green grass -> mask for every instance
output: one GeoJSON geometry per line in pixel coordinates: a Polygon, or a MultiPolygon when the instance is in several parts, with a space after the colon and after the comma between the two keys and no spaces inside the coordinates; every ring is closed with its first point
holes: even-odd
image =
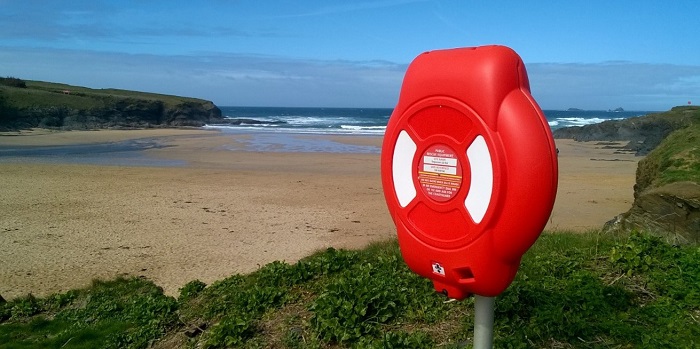
{"type": "Polygon", "coordinates": [[[75,348],[120,347],[143,348],[152,340],[163,335],[177,323],[177,304],[175,300],[162,294],[162,290],[149,281],[138,279],[121,279],[105,282],[95,282],[89,289],[77,290],[40,299],[30,296],[20,298],[0,306],[0,319],[4,320],[0,327],[0,348],[75,348]]]}
{"type": "MultiPolygon", "coordinates": [[[[433,291],[431,283],[406,269],[395,241],[373,245],[361,251],[325,250],[293,264],[278,262],[271,263],[248,275],[235,275],[207,286],[196,280],[184,285],[177,299],[163,295],[161,290],[149,281],[136,278],[97,282],[92,287],[43,298],[25,297],[0,305],[0,348],[145,348],[159,341],[180,347],[305,348],[461,348],[470,346],[473,328],[473,299],[450,303],[433,291]]],[[[696,246],[673,246],[656,237],[637,233],[627,236],[605,235],[595,231],[585,234],[545,233],[525,256],[515,281],[496,301],[495,326],[495,348],[688,348],[700,346],[700,248],[696,246]]]]}
{"type": "Polygon", "coordinates": [[[641,188],[659,187],[668,184],[681,181],[692,181],[700,184],[700,122],[684,129],[679,130],[671,134],[652,152],[647,156],[644,160],[640,161],[639,169],[638,182],[641,188]]]}
{"type": "Polygon", "coordinates": [[[636,191],[640,192],[646,189],[660,187],[667,184],[683,181],[689,181],[700,183],[700,107],[678,107],[669,112],[669,117],[676,116],[685,116],[689,126],[673,132],[655,149],[639,162],[637,173],[637,182],[636,191]]]}
{"type": "Polygon", "coordinates": [[[157,101],[162,101],[166,107],[172,107],[187,101],[194,102],[201,101],[193,98],[115,89],[94,89],[57,83],[26,80],[26,88],[9,87],[0,85],[0,94],[5,98],[5,103],[15,108],[22,109],[37,107],[62,107],[80,110],[85,110],[104,107],[115,100],[126,99],[135,99],[157,101]]]}

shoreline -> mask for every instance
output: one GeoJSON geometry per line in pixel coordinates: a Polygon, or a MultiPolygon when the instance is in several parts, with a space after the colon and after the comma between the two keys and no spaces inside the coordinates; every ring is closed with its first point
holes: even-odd
{"type": "MultiPolygon", "coordinates": [[[[63,163],[0,162],[0,266],[0,294],[8,300],[29,293],[41,296],[89,285],[94,278],[109,279],[119,276],[141,276],[152,280],[170,295],[177,295],[179,287],[196,278],[208,284],[237,273],[247,273],[277,259],[292,263],[316,251],[328,248],[361,248],[374,241],[395,238],[395,230],[382,195],[378,153],[275,152],[246,151],[250,136],[191,129],[149,129],[55,132],[17,136],[0,136],[0,147],[28,145],[59,146],[154,139],[162,146],[134,151],[150,160],[181,161],[181,165],[166,167],[63,163]]],[[[637,158],[629,154],[616,154],[602,145],[555,139],[560,150],[558,197],[547,230],[584,231],[601,228],[604,223],[631,207],[637,158]]],[[[298,135],[297,139],[381,147],[382,137],[366,136],[298,135]]]]}
{"type": "Polygon", "coordinates": [[[186,158],[169,161],[159,160],[158,153],[151,150],[192,146],[197,147],[206,147],[213,151],[253,152],[260,153],[329,153],[380,154],[382,137],[373,135],[294,134],[266,132],[242,133],[229,133],[214,129],[173,129],[109,130],[81,131],[56,131],[35,129],[20,133],[10,132],[0,132],[0,162],[56,163],[131,166],[187,166],[186,158]]]}

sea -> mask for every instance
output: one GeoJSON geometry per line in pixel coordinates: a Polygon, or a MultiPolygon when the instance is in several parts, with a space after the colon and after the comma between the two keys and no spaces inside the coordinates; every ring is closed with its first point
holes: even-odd
{"type": "MultiPolygon", "coordinates": [[[[207,125],[203,128],[219,130],[222,134],[239,135],[245,133],[246,137],[237,137],[237,143],[244,146],[231,149],[255,152],[355,153],[379,154],[382,148],[377,145],[367,145],[362,142],[344,142],[340,137],[375,136],[382,136],[392,112],[392,108],[300,108],[278,107],[238,107],[229,106],[220,108],[228,123],[207,125]]],[[[185,162],[159,159],[147,156],[142,150],[163,147],[158,139],[140,139],[113,143],[38,147],[0,147],[0,163],[11,162],[26,162],[73,163],[130,166],[185,166],[185,162]]],[[[624,119],[651,113],[640,111],[617,111],[543,110],[551,129],[572,126],[580,126],[598,123],[608,120],[624,119]]]]}
{"type": "MultiPolygon", "coordinates": [[[[239,107],[227,106],[220,107],[223,116],[233,123],[207,125],[206,128],[214,128],[226,133],[273,133],[296,134],[351,135],[383,135],[392,112],[393,108],[337,108],[239,107]]],[[[572,126],[580,126],[598,123],[608,120],[615,120],[644,115],[652,112],[644,111],[599,111],[577,110],[543,110],[550,127],[554,129],[572,126]]]]}
{"type": "MultiPolygon", "coordinates": [[[[338,141],[338,137],[367,136],[383,136],[393,108],[311,108],[269,107],[242,107],[226,106],[220,108],[224,117],[228,119],[226,123],[206,125],[205,128],[217,129],[224,134],[247,134],[248,137],[239,138],[238,142],[244,144],[244,150],[249,151],[276,152],[315,152],[338,153],[380,153],[381,149],[377,146],[361,145],[338,141]],[[330,135],[336,137],[312,137],[308,135],[330,135]]],[[[650,113],[641,111],[621,111],[543,110],[550,127],[554,129],[571,126],[579,126],[644,115],[650,113]]]]}

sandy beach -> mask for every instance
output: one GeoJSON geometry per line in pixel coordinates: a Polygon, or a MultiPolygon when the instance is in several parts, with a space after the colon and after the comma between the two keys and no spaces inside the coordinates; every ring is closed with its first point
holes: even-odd
{"type": "MultiPolygon", "coordinates": [[[[84,162],[70,163],[49,158],[39,161],[21,157],[0,158],[0,296],[10,299],[30,293],[41,296],[89,285],[94,278],[110,279],[119,276],[142,276],[154,281],[170,295],[177,295],[180,286],[195,279],[210,283],[236,273],[246,273],[275,260],[293,262],[318,250],[328,248],[360,248],[371,242],[395,237],[394,228],[385,205],[381,186],[378,154],[303,152],[251,151],[245,147],[248,135],[231,135],[202,129],[157,129],[151,130],[0,133],[0,147],[58,146],[130,141],[129,146],[143,146],[138,152],[138,166],[84,162]]],[[[547,229],[581,231],[600,228],[607,221],[628,209],[632,203],[634,179],[638,156],[619,154],[601,144],[558,140],[560,180],[557,200],[547,229]]],[[[381,137],[298,136],[322,138],[326,141],[363,146],[381,146],[381,137]]],[[[109,163],[111,154],[95,154],[109,163]]]]}

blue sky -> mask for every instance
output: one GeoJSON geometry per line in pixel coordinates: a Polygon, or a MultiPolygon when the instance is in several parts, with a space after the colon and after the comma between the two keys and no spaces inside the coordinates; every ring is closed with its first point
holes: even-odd
{"type": "Polygon", "coordinates": [[[304,1],[214,0],[206,1],[0,0],[0,76],[58,82],[95,88],[117,88],[198,97],[229,106],[394,107],[406,67],[421,52],[438,49],[496,44],[509,46],[522,56],[529,74],[533,95],[543,109],[565,109],[571,107],[586,109],[666,110],[677,105],[700,102],[700,30],[694,17],[700,8],[696,0],[676,1],[414,1],[408,0],[346,1],[304,1]]]}

